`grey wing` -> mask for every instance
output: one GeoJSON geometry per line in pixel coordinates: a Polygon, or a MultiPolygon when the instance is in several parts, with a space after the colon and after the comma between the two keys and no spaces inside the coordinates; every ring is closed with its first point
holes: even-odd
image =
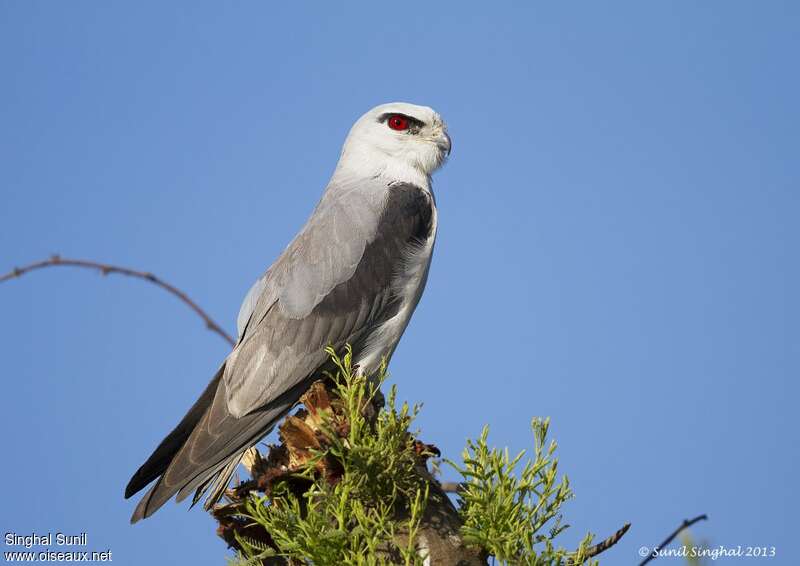
{"type": "Polygon", "coordinates": [[[433,200],[429,193],[412,185],[399,184],[380,191],[345,194],[346,198],[332,199],[314,222],[310,223],[269,271],[259,298],[243,327],[243,337],[228,361],[223,378],[228,389],[228,406],[233,415],[242,416],[262,406],[309,375],[325,361],[324,347],[328,345],[339,348],[348,342],[357,349],[370,330],[396,314],[398,305],[392,296],[391,282],[397,271],[401,268],[409,246],[427,237],[431,230],[433,200]]]}
{"type": "Polygon", "coordinates": [[[252,313],[266,285],[267,275],[264,275],[257,280],[248,291],[241,305],[237,320],[237,332],[240,340],[242,336],[252,313]]]}
{"type": "MultiPolygon", "coordinates": [[[[189,435],[169,444],[174,455],[169,461],[162,443],[155,468],[146,465],[138,471],[126,496],[142,488],[143,480],[161,476],[136,509],[133,521],[150,515],[176,492],[181,499],[197,488],[199,492],[215,481],[215,495],[221,492],[243,451],[254,444],[290,409],[327,361],[323,349],[328,344],[338,349],[348,342],[358,349],[371,329],[396,315],[399,305],[392,295],[391,282],[409,247],[428,236],[432,229],[433,200],[427,192],[410,185],[400,185],[384,191],[373,222],[358,222],[359,214],[367,217],[374,201],[359,202],[355,195],[330,200],[313,218],[265,275],[263,287],[244,323],[238,345],[226,361],[212,399],[208,392],[198,401],[205,409],[189,435]],[[360,251],[356,261],[348,259],[360,251]],[[347,238],[364,238],[355,242],[347,238]]],[[[185,420],[198,413],[193,409],[185,420]]]]}
{"type": "Polygon", "coordinates": [[[238,336],[241,342],[252,316],[260,320],[276,299],[281,299],[281,307],[286,314],[294,318],[304,318],[337,285],[352,277],[369,241],[374,239],[385,203],[380,198],[385,189],[379,182],[362,182],[355,186],[333,186],[328,189],[306,225],[267,272],[254,283],[243,300],[237,319],[238,336]]]}

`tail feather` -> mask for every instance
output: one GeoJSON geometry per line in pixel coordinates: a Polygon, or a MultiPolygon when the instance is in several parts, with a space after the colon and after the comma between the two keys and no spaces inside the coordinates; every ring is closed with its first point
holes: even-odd
{"type": "MultiPolygon", "coordinates": [[[[221,497],[244,452],[272,429],[276,422],[286,414],[309,385],[307,380],[302,381],[258,411],[236,418],[227,410],[226,387],[219,372],[190,413],[190,415],[215,385],[214,393],[202,414],[194,423],[193,428],[176,449],[174,440],[181,437],[174,431],[162,442],[163,446],[174,433],[174,439],[169,443],[170,449],[174,449],[168,463],[164,465],[167,456],[155,457],[161,446],[148,461],[153,460],[158,464],[149,467],[147,462],[134,477],[129,485],[135,488],[131,494],[142,487],[141,482],[144,478],[159,479],[138,504],[131,518],[132,523],[150,516],[175,494],[179,502],[196,490],[194,502],[198,501],[206,491],[210,493],[205,505],[207,510],[221,497]]],[[[189,418],[188,413],[176,430],[189,418]]]]}
{"type": "Polygon", "coordinates": [[[205,502],[204,507],[205,510],[209,511],[224,494],[228,486],[231,476],[241,461],[244,454],[244,451],[233,457],[213,482],[209,482],[201,486],[197,489],[193,499],[193,505],[197,503],[204,495],[209,488],[210,492],[205,502]]]}
{"type": "MultiPolygon", "coordinates": [[[[194,506],[208,493],[204,506],[205,510],[210,510],[213,506],[224,494],[228,486],[231,477],[242,459],[244,452],[234,455],[226,461],[221,470],[207,479],[196,488],[191,505],[194,506]]],[[[185,487],[178,493],[177,500],[189,494],[185,487]]]]}
{"type": "Polygon", "coordinates": [[[162,441],[143,465],[133,475],[125,489],[125,499],[129,498],[144,488],[152,481],[164,473],[175,455],[184,444],[198,423],[213,401],[217,389],[225,366],[223,364],[199,398],[179,423],[162,441]]]}

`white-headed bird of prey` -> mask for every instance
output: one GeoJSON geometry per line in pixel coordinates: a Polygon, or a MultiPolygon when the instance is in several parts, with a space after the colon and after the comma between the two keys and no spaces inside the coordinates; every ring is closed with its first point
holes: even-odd
{"type": "Polygon", "coordinates": [[[221,497],[244,452],[259,441],[291,409],[328,363],[325,346],[341,351],[347,343],[353,347],[353,361],[366,376],[390,358],[420,298],[427,279],[437,227],[437,215],[430,177],[448,156],[452,145],[442,118],[430,108],[403,103],[389,103],[370,110],[354,124],[344,144],[337,167],[320,200],[304,227],[245,297],[238,316],[238,342],[194,405],[133,476],[125,491],[126,499],[156,480],[133,512],[132,523],[150,516],[175,494],[179,502],[194,492],[193,503],[207,494],[207,510],[221,497]]]}

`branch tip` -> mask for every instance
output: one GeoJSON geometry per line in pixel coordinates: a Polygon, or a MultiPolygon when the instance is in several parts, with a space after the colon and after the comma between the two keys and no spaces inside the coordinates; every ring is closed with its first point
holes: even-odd
{"type": "Polygon", "coordinates": [[[52,254],[48,259],[36,262],[20,267],[15,267],[9,272],[0,276],[0,283],[19,277],[31,271],[44,268],[58,266],[70,266],[99,271],[103,275],[115,273],[149,281],[176,297],[202,318],[208,329],[224,338],[232,347],[236,341],[229,335],[202,309],[181,290],[166,282],[149,272],[144,272],[125,267],[101,263],[89,260],[75,259],[63,259],[59,254],[52,254]]]}
{"type": "Polygon", "coordinates": [[[658,557],[659,551],[668,545],[684,530],[700,521],[708,520],[707,514],[703,514],[691,519],[686,519],[663,541],[658,546],[654,547],[647,557],[638,566],[643,566],[652,560],[658,557]]]}
{"type": "MultiPolygon", "coordinates": [[[[581,564],[590,559],[604,552],[619,542],[619,541],[627,532],[631,526],[631,523],[627,522],[622,527],[609,537],[597,544],[587,549],[582,561],[581,564]]],[[[569,562],[569,566],[576,566],[575,562],[569,562]]]]}

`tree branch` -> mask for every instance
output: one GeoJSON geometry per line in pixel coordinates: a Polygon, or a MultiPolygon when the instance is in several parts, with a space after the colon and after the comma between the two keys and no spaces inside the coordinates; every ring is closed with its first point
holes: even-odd
{"type": "Polygon", "coordinates": [[[654,548],[652,550],[648,556],[638,566],[643,566],[658,556],[658,551],[668,545],[677,537],[680,532],[698,522],[702,520],[708,520],[707,514],[703,514],[692,519],[685,519],[681,525],[674,531],[660,544],[654,548]]]}
{"type": "Polygon", "coordinates": [[[201,308],[184,292],[151,273],[113,265],[105,264],[88,260],[62,258],[58,255],[54,255],[47,259],[21,267],[16,267],[9,273],[0,276],[0,283],[17,278],[31,271],[51,267],[62,266],[77,267],[99,271],[102,275],[115,274],[120,274],[148,281],[165,290],[180,300],[202,318],[207,328],[227,341],[232,347],[236,341],[228,334],[201,308]]]}
{"type": "Polygon", "coordinates": [[[612,535],[603,541],[589,548],[584,557],[584,561],[588,560],[604,552],[616,544],[626,533],[632,524],[627,523],[612,535]]]}
{"type": "Polygon", "coordinates": [[[461,488],[461,484],[457,482],[449,481],[440,482],[440,486],[443,492],[448,493],[458,493],[461,488]]]}

